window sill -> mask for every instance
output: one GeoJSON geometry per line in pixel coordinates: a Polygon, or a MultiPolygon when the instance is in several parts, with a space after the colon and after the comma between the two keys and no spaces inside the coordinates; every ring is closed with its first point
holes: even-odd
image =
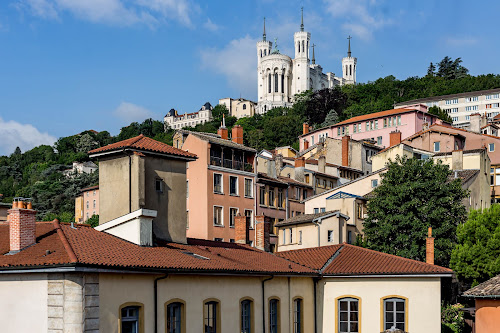
{"type": "Polygon", "coordinates": [[[215,193],[213,194],[224,195],[224,193],[222,192],[212,192],[215,193]]]}
{"type": "Polygon", "coordinates": [[[229,194],[230,196],[235,197],[239,197],[239,195],[237,194],[229,194]]]}
{"type": "Polygon", "coordinates": [[[268,208],[268,206],[267,205],[259,204],[259,207],[264,208],[268,208]]]}
{"type": "Polygon", "coordinates": [[[219,227],[223,228],[226,226],[222,225],[213,224],[214,227],[219,227]]]}
{"type": "Polygon", "coordinates": [[[245,196],[247,195],[243,196],[248,199],[254,199],[254,197],[252,196],[245,196]]]}

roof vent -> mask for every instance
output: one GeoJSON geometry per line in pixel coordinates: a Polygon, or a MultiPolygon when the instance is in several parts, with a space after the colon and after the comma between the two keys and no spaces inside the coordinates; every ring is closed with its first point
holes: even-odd
{"type": "Polygon", "coordinates": [[[182,253],[186,254],[193,257],[197,259],[210,260],[209,258],[199,255],[189,251],[182,251],[182,253]]]}

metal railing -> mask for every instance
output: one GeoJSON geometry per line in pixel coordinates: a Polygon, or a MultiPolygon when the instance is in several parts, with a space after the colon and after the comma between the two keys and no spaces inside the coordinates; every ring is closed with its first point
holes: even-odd
{"type": "Polygon", "coordinates": [[[243,171],[251,172],[255,171],[254,170],[253,164],[240,161],[234,161],[230,159],[223,159],[219,157],[214,156],[210,156],[210,165],[223,167],[226,168],[243,171]]]}

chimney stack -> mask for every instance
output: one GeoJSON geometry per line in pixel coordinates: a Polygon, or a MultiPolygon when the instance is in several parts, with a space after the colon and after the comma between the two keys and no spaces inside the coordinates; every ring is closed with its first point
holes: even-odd
{"type": "Polygon", "coordinates": [[[309,132],[309,127],[308,123],[303,123],[303,135],[308,134],[309,132]]]}
{"type": "Polygon", "coordinates": [[[270,251],[270,224],[271,226],[270,220],[271,218],[263,215],[255,217],[256,221],[256,248],[268,252],[270,251]]]}
{"type": "Polygon", "coordinates": [[[243,145],[243,127],[239,125],[235,125],[232,129],[232,141],[235,143],[243,145]]]}
{"type": "Polygon", "coordinates": [[[223,120],[221,125],[217,133],[222,139],[227,140],[228,140],[228,130],[225,125],[225,118],[223,113],[223,120]]]}
{"type": "Polygon", "coordinates": [[[295,159],[295,180],[299,181],[300,182],[304,182],[305,180],[305,174],[304,176],[305,170],[305,159],[304,157],[300,157],[295,159]]]}
{"type": "Polygon", "coordinates": [[[249,218],[248,218],[244,215],[238,214],[235,218],[235,242],[241,244],[248,244],[249,242],[249,229],[250,223],[249,218]]]}
{"type": "Polygon", "coordinates": [[[390,132],[390,141],[389,146],[391,147],[400,143],[401,143],[401,132],[397,130],[395,131],[390,132]]]}
{"type": "Polygon", "coordinates": [[[426,263],[434,265],[434,239],[432,236],[432,227],[429,227],[428,230],[428,235],[426,239],[426,263]]]}
{"type": "Polygon", "coordinates": [[[32,205],[31,200],[24,202],[22,198],[15,198],[12,207],[9,211],[8,209],[9,219],[10,247],[10,254],[16,253],[27,247],[36,243],[36,211],[32,209],[32,205]]]}
{"type": "Polygon", "coordinates": [[[344,166],[348,167],[349,165],[349,146],[350,136],[347,135],[342,137],[342,166],[344,166]]]}
{"type": "Polygon", "coordinates": [[[463,170],[463,151],[461,150],[456,150],[452,151],[452,165],[451,169],[454,170],[463,170]]]}
{"type": "Polygon", "coordinates": [[[326,167],[326,157],[323,155],[318,158],[318,172],[325,173],[326,167]]]}
{"type": "Polygon", "coordinates": [[[275,163],[276,175],[279,176],[281,175],[281,170],[283,167],[283,157],[281,154],[279,154],[274,157],[275,163]]]}

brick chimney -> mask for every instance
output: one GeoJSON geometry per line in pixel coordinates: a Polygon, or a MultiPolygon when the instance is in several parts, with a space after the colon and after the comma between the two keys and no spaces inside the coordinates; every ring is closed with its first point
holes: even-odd
{"type": "Polygon", "coordinates": [[[349,165],[349,146],[350,136],[347,135],[342,137],[342,166],[344,166],[348,167],[349,165]]]}
{"type": "Polygon", "coordinates": [[[10,253],[16,253],[27,247],[36,243],[36,235],[35,231],[36,227],[36,211],[32,209],[32,202],[24,202],[21,200],[13,202],[12,208],[8,210],[9,218],[10,246],[10,253]]]}
{"type": "Polygon", "coordinates": [[[235,218],[235,242],[241,244],[248,244],[249,242],[249,229],[250,223],[249,218],[248,218],[244,215],[238,214],[235,218]]]}
{"type": "Polygon", "coordinates": [[[255,227],[256,229],[256,248],[268,252],[270,251],[270,234],[271,218],[263,215],[255,217],[256,223],[255,227]]]}
{"type": "Polygon", "coordinates": [[[223,113],[223,120],[221,125],[217,133],[222,139],[227,140],[228,138],[228,130],[225,125],[225,117],[223,113]]]}
{"type": "Polygon", "coordinates": [[[395,131],[390,132],[390,141],[389,146],[391,147],[400,143],[401,143],[401,132],[397,130],[395,131]]]}
{"type": "Polygon", "coordinates": [[[232,141],[235,143],[243,145],[243,127],[239,125],[235,125],[232,129],[232,141]]]}
{"type": "Polygon", "coordinates": [[[308,134],[309,132],[309,127],[308,123],[303,123],[303,135],[308,134]]]}
{"type": "Polygon", "coordinates": [[[451,169],[454,170],[463,170],[463,151],[461,150],[456,150],[452,151],[452,164],[451,169]]]}
{"type": "Polygon", "coordinates": [[[295,180],[299,181],[300,182],[304,182],[305,177],[304,172],[305,174],[305,159],[304,157],[300,157],[295,159],[295,180]]]}
{"type": "Polygon", "coordinates": [[[325,173],[326,173],[326,157],[323,155],[318,158],[318,172],[325,173]]]}
{"type": "Polygon", "coordinates": [[[304,140],[304,144],[303,147],[304,145],[304,150],[307,150],[309,148],[309,144],[308,140],[304,140]]]}
{"type": "Polygon", "coordinates": [[[428,230],[428,235],[426,239],[426,263],[434,265],[434,239],[432,236],[432,227],[429,227],[428,230]]]}

